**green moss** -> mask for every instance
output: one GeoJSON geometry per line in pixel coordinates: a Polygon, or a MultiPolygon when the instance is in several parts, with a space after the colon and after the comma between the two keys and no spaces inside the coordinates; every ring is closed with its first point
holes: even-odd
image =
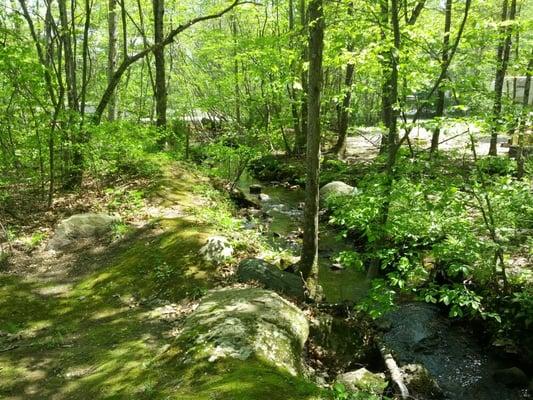
{"type": "MultiPolygon", "coordinates": [[[[193,217],[203,208],[217,206],[200,198],[200,193],[191,193],[190,189],[203,179],[184,168],[164,164],[165,172],[151,195],[167,205],[177,205],[184,210],[193,210],[187,218],[165,219],[133,232],[107,249],[104,254],[89,258],[81,256],[75,268],[66,276],[58,278],[53,275],[30,278],[0,273],[0,331],[10,335],[0,334],[0,399],[56,399],[81,400],[92,399],[211,399],[215,398],[238,399],[311,399],[314,388],[303,380],[290,377],[258,362],[199,365],[189,369],[176,362],[173,353],[173,326],[149,313],[155,306],[150,300],[174,302],[198,295],[214,285],[217,278],[215,266],[204,264],[196,254],[208,236],[223,229],[214,218],[209,220],[193,217]],[[195,383],[195,377],[203,376],[201,383],[195,383]],[[223,394],[216,397],[217,389],[223,394]]],[[[223,211],[220,217],[227,218],[230,212],[223,211]]]]}
{"type": "Polygon", "coordinates": [[[292,376],[258,360],[249,359],[244,362],[231,359],[227,359],[213,363],[202,363],[183,371],[183,374],[176,383],[179,388],[175,398],[182,400],[202,400],[221,399],[244,400],[278,400],[305,399],[309,400],[325,398],[323,393],[315,386],[304,379],[292,376]]]}

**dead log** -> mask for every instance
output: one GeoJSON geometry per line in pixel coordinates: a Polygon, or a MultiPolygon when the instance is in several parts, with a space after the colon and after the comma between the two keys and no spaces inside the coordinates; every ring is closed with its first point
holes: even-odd
{"type": "Polygon", "coordinates": [[[401,399],[409,399],[409,392],[403,380],[402,374],[398,366],[391,353],[387,350],[385,346],[381,345],[380,344],[379,349],[384,362],[390,374],[391,378],[396,390],[399,392],[401,399]]]}

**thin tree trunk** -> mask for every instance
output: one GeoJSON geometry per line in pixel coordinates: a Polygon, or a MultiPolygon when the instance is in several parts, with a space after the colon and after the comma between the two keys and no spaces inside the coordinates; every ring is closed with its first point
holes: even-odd
{"type": "Polygon", "coordinates": [[[82,61],[82,84],[80,98],[80,112],[83,118],[85,114],[86,101],[86,97],[88,82],[88,69],[89,47],[89,34],[91,15],[91,7],[90,0],[85,0],[85,20],[83,38],[82,61]]]}
{"type": "MultiPolygon", "coordinates": [[[[353,62],[349,62],[346,67],[346,71],[344,83],[345,91],[339,114],[339,126],[338,139],[333,148],[333,152],[337,154],[340,158],[344,158],[346,150],[346,141],[348,125],[350,114],[350,106],[352,94],[352,88],[355,66],[353,62]]],[[[347,45],[347,51],[352,52],[354,48],[353,40],[350,38],[347,45]]],[[[348,6],[348,15],[353,16],[354,11],[352,2],[348,6]]]]}
{"type": "MultiPolygon", "coordinates": [[[[449,56],[449,51],[450,35],[453,0],[446,0],[445,11],[445,18],[443,44],[441,62],[441,70],[447,64],[449,56]]],[[[445,103],[445,91],[439,84],[436,108],[436,117],[440,118],[444,115],[445,103]]],[[[439,138],[441,129],[438,125],[433,132],[430,151],[430,155],[438,151],[439,138]]]]}
{"type": "Polygon", "coordinates": [[[61,39],[63,44],[64,52],[65,76],[67,91],[67,101],[70,111],[79,111],[77,91],[76,71],[70,27],[68,23],[68,17],[66,5],[66,0],[58,0],[60,19],[61,29],[61,39]]]}
{"type": "Polygon", "coordinates": [[[528,65],[526,75],[524,91],[523,104],[523,109],[520,126],[519,127],[518,145],[517,158],[516,156],[517,164],[517,179],[523,179],[525,172],[524,163],[525,159],[524,154],[525,136],[528,129],[530,129],[528,122],[529,119],[528,114],[528,109],[530,92],[531,82],[531,76],[533,68],[533,51],[532,51],[528,65]]]}
{"type": "MultiPolygon", "coordinates": [[[[76,64],[71,33],[71,27],[68,22],[68,16],[66,4],[66,0],[58,0],[60,20],[61,34],[61,41],[63,45],[64,54],[65,79],[67,91],[67,102],[70,113],[69,118],[71,121],[75,113],[79,113],[79,106],[77,90],[76,68],[76,64]]],[[[65,189],[71,189],[81,185],[83,176],[83,148],[82,150],[83,139],[80,132],[73,131],[70,138],[72,143],[71,152],[71,161],[64,184],[65,189]]]]}
{"type": "MultiPolygon", "coordinates": [[[[112,81],[117,62],[117,14],[116,10],[117,2],[116,0],[108,0],[108,49],[107,72],[107,80],[108,84],[112,81]]],[[[114,121],[117,116],[117,97],[115,93],[109,98],[108,111],[108,115],[107,117],[109,121],[114,121]]]]}
{"type": "MultiPolygon", "coordinates": [[[[392,66],[389,52],[383,51],[380,60],[382,70],[384,75],[383,80],[381,94],[381,115],[383,124],[386,130],[382,137],[380,148],[380,154],[384,154],[386,152],[389,141],[389,133],[393,118],[392,116],[393,104],[391,104],[391,92],[392,66]]],[[[380,22],[383,26],[381,30],[381,38],[384,43],[387,38],[385,33],[389,24],[389,0],[380,0],[380,22]]]]}
{"type": "MultiPolygon", "coordinates": [[[[289,96],[291,108],[292,121],[294,132],[294,136],[295,140],[302,135],[300,129],[300,115],[298,111],[298,101],[297,97],[296,90],[293,85],[287,83],[287,89],[289,96]]],[[[288,15],[289,21],[289,31],[291,35],[292,40],[295,40],[294,33],[295,28],[294,7],[294,0],[289,0],[289,10],[288,15]]],[[[296,69],[296,63],[294,60],[291,62],[291,66],[290,70],[293,71],[296,69]]],[[[292,153],[292,151],[288,151],[288,154],[292,153]]]]}
{"type": "MultiPolygon", "coordinates": [[[[385,93],[387,104],[390,109],[385,110],[388,124],[388,128],[386,145],[387,155],[387,161],[385,170],[384,199],[382,204],[378,222],[380,230],[379,236],[375,244],[377,250],[383,248],[386,243],[385,228],[388,221],[391,197],[390,194],[393,188],[394,182],[394,167],[396,163],[397,154],[401,143],[398,137],[397,126],[397,119],[398,111],[394,109],[398,101],[398,75],[399,53],[401,42],[399,23],[399,9],[398,0],[391,0],[390,19],[393,36],[394,49],[391,49],[389,53],[391,70],[389,73],[387,92],[385,93]]],[[[367,276],[370,280],[379,274],[380,264],[380,259],[376,257],[369,266],[367,276]]]]}
{"type": "MultiPolygon", "coordinates": [[[[155,96],[156,104],[156,126],[161,127],[166,127],[167,123],[167,103],[166,82],[165,65],[164,48],[159,46],[154,48],[155,68],[156,72],[155,76],[156,90],[155,96]]],[[[164,0],[153,0],[154,24],[154,39],[155,43],[163,43],[164,0]]]]}
{"type": "MultiPolygon", "coordinates": [[[[496,156],[497,154],[497,142],[498,134],[501,128],[500,117],[501,119],[502,106],[503,86],[509,61],[512,37],[512,30],[507,24],[501,33],[505,35],[498,47],[496,63],[497,63],[495,79],[495,87],[493,111],[491,129],[491,137],[490,142],[489,155],[496,156]]],[[[503,0],[502,7],[502,22],[511,21],[515,20],[516,10],[516,0],[511,0],[511,5],[509,10],[508,0],[503,0]]]]}
{"type": "MultiPolygon", "coordinates": [[[[307,136],[308,112],[308,72],[302,66],[301,78],[302,92],[300,114],[300,129],[298,130],[299,136],[295,137],[294,153],[297,155],[301,155],[305,152],[307,136]]],[[[300,26],[303,36],[308,30],[308,20],[306,12],[306,0],[300,0],[300,26]]],[[[309,57],[309,51],[308,46],[304,43],[302,53],[302,64],[303,66],[309,57]]]]}
{"type": "Polygon", "coordinates": [[[319,193],[320,153],[320,141],[321,137],[320,120],[320,103],[322,79],[323,79],[322,62],[324,31],[324,24],[322,4],[322,0],[311,0],[309,4],[309,17],[311,22],[309,41],[310,62],[309,67],[308,118],[307,147],[307,172],[305,193],[304,226],[301,266],[301,270],[303,277],[306,281],[310,297],[315,299],[319,297],[318,288],[318,227],[319,193]]]}

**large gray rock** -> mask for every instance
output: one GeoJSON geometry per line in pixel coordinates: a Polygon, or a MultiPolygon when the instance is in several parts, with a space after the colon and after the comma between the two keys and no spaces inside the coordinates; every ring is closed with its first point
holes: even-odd
{"type": "Polygon", "coordinates": [[[383,373],[373,373],[364,368],[337,375],[336,382],[342,384],[348,391],[362,391],[378,395],[382,395],[388,384],[383,373]]]}
{"type": "Polygon", "coordinates": [[[340,181],[333,181],[323,186],[320,190],[320,202],[324,202],[328,197],[336,195],[352,195],[357,194],[358,190],[354,187],[340,181]]]}
{"type": "Polygon", "coordinates": [[[79,239],[96,237],[105,233],[111,229],[112,225],[120,220],[120,218],[101,213],[85,213],[74,215],[60,222],[57,227],[53,236],[47,245],[47,250],[60,250],[79,239]]]}
{"type": "Polygon", "coordinates": [[[219,263],[224,261],[232,256],[234,251],[227,238],[220,236],[210,236],[204,245],[199,251],[200,254],[205,261],[219,263]]]}
{"type": "Polygon", "coordinates": [[[194,363],[207,360],[212,363],[219,359],[232,358],[244,360],[254,356],[294,375],[300,372],[302,367],[301,360],[303,348],[309,333],[309,326],[306,318],[301,310],[274,292],[255,288],[231,288],[227,289],[209,291],[194,312],[186,318],[181,333],[178,338],[178,344],[186,350],[182,361],[186,363],[194,363]]]}
{"type": "Polygon", "coordinates": [[[268,289],[300,299],[305,297],[303,282],[299,276],[288,272],[282,271],[275,266],[263,260],[254,258],[249,258],[240,262],[236,274],[237,278],[239,282],[247,282],[254,281],[258,282],[268,289]]]}

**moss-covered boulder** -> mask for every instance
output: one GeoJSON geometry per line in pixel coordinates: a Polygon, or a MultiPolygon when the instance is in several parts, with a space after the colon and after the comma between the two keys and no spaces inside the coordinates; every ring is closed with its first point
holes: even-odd
{"type": "Polygon", "coordinates": [[[400,368],[402,375],[405,384],[409,390],[409,392],[417,398],[422,398],[439,399],[444,397],[444,393],[429,371],[422,365],[418,364],[408,364],[400,368]]]}
{"type": "Polygon", "coordinates": [[[188,349],[184,352],[182,361],[186,364],[193,364],[205,361],[213,362],[229,358],[241,360],[258,359],[295,376],[301,369],[301,357],[303,348],[308,336],[309,330],[307,319],[301,310],[272,291],[254,288],[231,288],[209,291],[194,312],[185,319],[182,331],[178,339],[181,348],[188,349]]]}
{"type": "Polygon", "coordinates": [[[47,245],[47,250],[60,250],[80,239],[96,237],[105,233],[110,230],[113,224],[119,221],[118,217],[113,216],[101,213],[85,213],[73,215],[59,223],[52,238],[47,245]]]}

